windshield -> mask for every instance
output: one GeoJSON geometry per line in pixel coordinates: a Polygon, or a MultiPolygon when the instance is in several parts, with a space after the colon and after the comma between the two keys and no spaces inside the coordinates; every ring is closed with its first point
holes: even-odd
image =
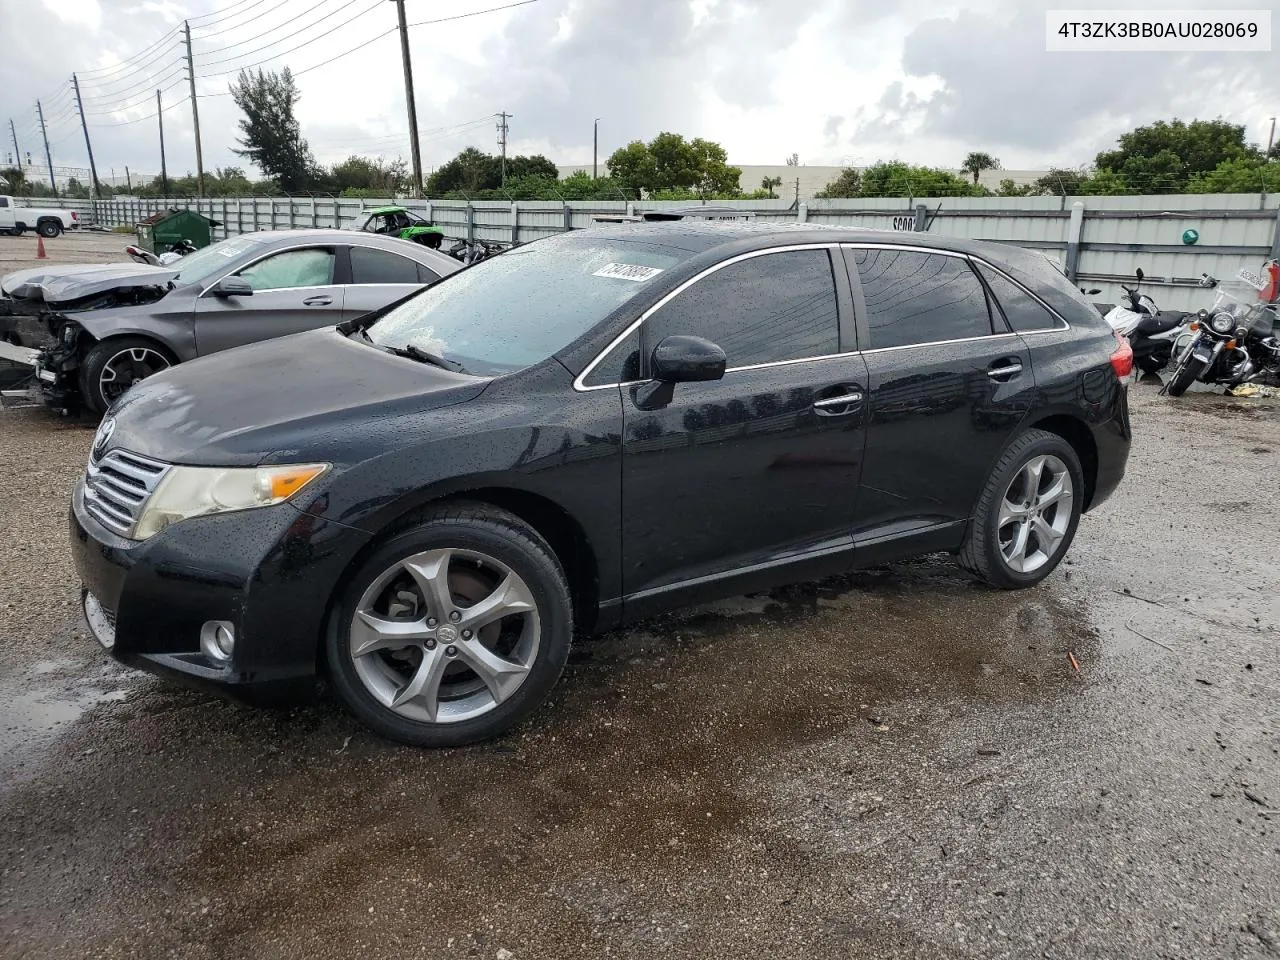
{"type": "Polygon", "coordinates": [[[689,255],[686,251],[661,246],[570,234],[551,238],[514,249],[462,271],[390,311],[367,330],[374,344],[391,349],[415,348],[461,365],[466,372],[479,375],[496,375],[521,369],[550,357],[652,283],[661,273],[689,255]]]}
{"type": "Polygon", "coordinates": [[[249,250],[255,242],[244,237],[235,237],[214,244],[181,258],[176,264],[180,269],[173,282],[179,286],[203,283],[226,268],[232,260],[249,250]]]}

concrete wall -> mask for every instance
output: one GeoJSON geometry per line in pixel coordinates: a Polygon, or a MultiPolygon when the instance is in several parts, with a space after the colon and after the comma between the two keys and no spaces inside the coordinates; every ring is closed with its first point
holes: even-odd
{"type": "MultiPolygon", "coordinates": [[[[1244,265],[1256,272],[1265,259],[1280,256],[1280,195],[1231,194],[1134,197],[947,198],[915,201],[924,207],[922,222],[929,234],[1009,243],[1041,252],[1065,267],[1072,266],[1080,286],[1103,288],[1097,300],[1113,302],[1119,298],[1119,282],[1128,282],[1139,265],[1150,278],[1150,291],[1160,307],[1189,310],[1205,304],[1205,293],[1194,285],[1202,272],[1228,278],[1244,265]],[[1192,228],[1200,235],[1194,246],[1183,243],[1183,233],[1192,228]],[[1081,215],[1073,233],[1072,210],[1078,202],[1081,215]]],[[[593,214],[689,206],[679,202],[656,203],[527,201],[519,202],[410,201],[406,204],[443,227],[450,238],[470,237],[524,243],[567,230],[591,227],[593,214]]],[[[295,198],[168,201],[171,206],[191,206],[221,223],[213,232],[217,238],[258,230],[303,227],[360,228],[366,210],[392,201],[295,198]]],[[[916,209],[900,198],[857,200],[815,200],[797,205],[787,200],[718,203],[711,205],[753,210],[757,219],[782,223],[805,222],[884,230],[912,230],[918,221],[916,209]]],[[[133,224],[164,206],[159,200],[100,201],[92,211],[87,201],[68,203],[104,225],[133,224]]]]}

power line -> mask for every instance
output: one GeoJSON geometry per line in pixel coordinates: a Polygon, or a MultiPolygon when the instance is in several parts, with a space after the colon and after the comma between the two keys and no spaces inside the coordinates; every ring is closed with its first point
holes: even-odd
{"type": "MultiPolygon", "coordinates": [[[[212,66],[225,63],[269,49],[277,44],[300,34],[346,9],[345,0],[343,4],[321,17],[309,23],[290,33],[276,39],[265,45],[225,58],[213,60],[202,60],[202,66],[212,66]]],[[[354,20],[369,13],[383,2],[383,0],[375,0],[362,10],[333,28],[308,42],[313,42],[354,20]]],[[[216,53],[225,52],[235,46],[225,48],[212,52],[216,53]]]]}
{"type": "Polygon", "coordinates": [[[132,64],[149,55],[158,47],[172,37],[176,39],[177,29],[176,27],[168,31],[157,40],[142,50],[124,60],[110,66],[82,71],[86,75],[93,76],[95,82],[100,82],[106,77],[125,72],[134,72],[140,69],[132,64]]]}
{"type": "Polygon", "coordinates": [[[151,96],[154,89],[167,83],[174,77],[180,74],[185,69],[185,62],[179,60],[170,65],[167,70],[158,71],[156,75],[149,76],[145,81],[126,92],[108,96],[100,94],[86,95],[85,99],[90,101],[94,109],[104,108],[111,109],[110,105],[98,101],[108,101],[112,104],[122,103],[140,95],[145,99],[151,96]]]}
{"type": "MultiPolygon", "coordinates": [[[[226,19],[239,14],[231,12],[239,7],[259,5],[266,0],[238,0],[225,9],[220,11],[216,11],[206,14],[189,17],[187,21],[206,20],[213,18],[218,18],[226,19]]],[[[222,21],[215,19],[215,23],[222,21]]]]}
{"type": "MultiPolygon", "coordinates": [[[[291,0],[279,0],[276,6],[270,8],[250,18],[239,23],[202,36],[193,37],[193,39],[207,40],[212,37],[217,36],[240,29],[270,13],[280,10],[291,2],[291,0]]],[[[257,28],[261,31],[265,28],[257,28]]]]}

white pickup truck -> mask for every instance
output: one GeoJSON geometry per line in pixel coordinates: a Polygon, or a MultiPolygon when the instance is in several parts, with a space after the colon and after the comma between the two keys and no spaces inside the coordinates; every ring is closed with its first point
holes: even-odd
{"type": "Polygon", "coordinates": [[[45,238],[53,238],[63,232],[80,226],[78,214],[73,210],[19,205],[16,198],[8,195],[0,195],[0,233],[20,235],[27,230],[34,230],[45,238]]]}

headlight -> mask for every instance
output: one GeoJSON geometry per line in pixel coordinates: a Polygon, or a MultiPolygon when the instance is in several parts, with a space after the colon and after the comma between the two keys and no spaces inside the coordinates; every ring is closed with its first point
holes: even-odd
{"type": "Polygon", "coordinates": [[[1223,312],[1219,312],[1213,316],[1210,322],[1210,327],[1215,333],[1223,335],[1230,333],[1234,326],[1235,322],[1231,314],[1223,312]]]}
{"type": "Polygon", "coordinates": [[[329,463],[248,468],[219,468],[175,466],[168,471],[146,503],[135,527],[134,539],[144,540],[181,520],[196,516],[279,504],[288,500],[329,469],[329,463]]]}

